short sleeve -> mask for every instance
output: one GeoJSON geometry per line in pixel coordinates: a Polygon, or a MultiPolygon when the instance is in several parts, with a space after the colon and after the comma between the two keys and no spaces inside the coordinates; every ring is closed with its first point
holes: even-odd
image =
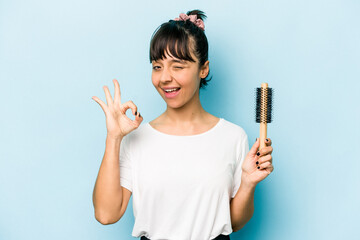
{"type": "Polygon", "coordinates": [[[120,174],[120,185],[126,188],[130,191],[132,192],[132,166],[131,162],[130,145],[130,138],[129,134],[124,136],[120,144],[120,154],[119,158],[120,174]]]}
{"type": "Polygon", "coordinates": [[[241,142],[240,141],[239,151],[240,149],[235,166],[235,169],[233,181],[233,185],[232,196],[230,197],[234,198],[240,186],[241,182],[242,169],[242,165],[245,159],[245,158],[249,151],[249,146],[248,137],[245,132],[241,142]]]}

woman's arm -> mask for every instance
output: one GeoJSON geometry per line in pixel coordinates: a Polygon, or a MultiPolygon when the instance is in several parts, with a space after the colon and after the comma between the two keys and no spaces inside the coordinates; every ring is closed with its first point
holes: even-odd
{"type": "Polygon", "coordinates": [[[104,111],[106,118],[107,135],[106,140],[106,146],[104,155],[93,191],[93,203],[95,211],[95,217],[101,224],[108,224],[116,222],[119,220],[126,209],[127,203],[130,197],[130,191],[125,191],[125,196],[123,193],[123,188],[120,183],[120,164],[119,159],[120,146],[124,137],[132,131],[138,128],[143,119],[137,109],[137,107],[131,100],[121,105],[121,96],[120,87],[118,82],[115,78],[113,81],[115,88],[114,101],[112,98],[109,90],[107,86],[103,87],[105,92],[107,104],[95,96],[91,98],[98,103],[104,111]],[[135,115],[135,120],[132,120],[126,116],[126,112],[129,108],[132,110],[133,115],[135,115]],[[123,194],[125,197],[126,202],[122,208],[123,194]]]}
{"type": "Polygon", "coordinates": [[[254,196],[255,188],[258,183],[266,178],[274,169],[272,162],[272,158],[271,154],[273,150],[271,146],[272,142],[270,138],[264,139],[266,147],[264,147],[258,151],[260,144],[259,138],[257,138],[255,143],[250,150],[245,158],[242,168],[241,182],[238,191],[235,196],[230,203],[231,220],[233,231],[238,231],[250,220],[253,215],[254,211],[254,196]]]}
{"type": "Polygon", "coordinates": [[[254,211],[254,194],[256,185],[244,184],[246,183],[241,182],[240,186],[234,198],[231,200],[230,205],[231,222],[233,230],[234,233],[244,227],[246,223],[250,220],[253,215],[254,211]]]}
{"type": "Polygon", "coordinates": [[[119,154],[122,137],[118,138],[114,138],[107,136],[106,141],[106,146],[104,156],[100,168],[93,192],[93,202],[95,213],[95,217],[100,223],[104,224],[108,224],[116,222],[119,220],[121,207],[122,203],[122,188],[120,184],[119,154]]]}

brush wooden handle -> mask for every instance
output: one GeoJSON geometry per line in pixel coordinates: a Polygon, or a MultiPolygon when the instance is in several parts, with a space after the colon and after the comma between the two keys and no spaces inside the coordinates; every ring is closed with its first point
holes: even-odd
{"type": "Polygon", "coordinates": [[[267,137],[267,124],[265,123],[260,123],[260,145],[259,150],[260,150],[266,146],[265,142],[264,142],[267,137]]]}
{"type": "MultiPolygon", "coordinates": [[[[266,146],[265,142],[264,142],[267,137],[267,124],[265,120],[264,122],[260,122],[260,145],[259,150],[260,150],[266,146]]],[[[268,84],[266,83],[262,83],[261,86],[261,88],[268,88],[268,84]]],[[[265,111],[265,108],[263,108],[262,111],[265,111]]],[[[266,113],[263,113],[263,115],[264,117],[266,113]]]]}

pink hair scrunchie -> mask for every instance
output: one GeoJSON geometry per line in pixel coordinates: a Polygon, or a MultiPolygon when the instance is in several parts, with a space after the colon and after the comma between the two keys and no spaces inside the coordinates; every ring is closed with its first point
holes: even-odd
{"type": "Polygon", "coordinates": [[[180,17],[178,18],[173,19],[176,21],[185,21],[189,19],[192,22],[202,30],[204,31],[205,28],[204,23],[201,19],[197,19],[197,15],[189,15],[182,13],[178,16],[180,17]]]}

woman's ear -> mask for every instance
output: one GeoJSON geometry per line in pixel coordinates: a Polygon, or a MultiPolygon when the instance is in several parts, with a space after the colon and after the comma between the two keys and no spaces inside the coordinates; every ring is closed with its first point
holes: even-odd
{"type": "Polygon", "coordinates": [[[204,78],[208,75],[209,71],[209,60],[207,60],[201,68],[200,73],[200,77],[203,78],[204,78]]]}

